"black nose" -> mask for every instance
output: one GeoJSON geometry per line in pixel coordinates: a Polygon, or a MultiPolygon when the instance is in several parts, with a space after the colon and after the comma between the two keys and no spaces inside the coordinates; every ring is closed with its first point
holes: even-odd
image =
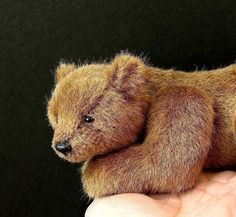
{"type": "Polygon", "coordinates": [[[64,154],[65,155],[67,155],[70,151],[71,153],[72,148],[70,144],[67,142],[60,142],[62,143],[58,143],[55,145],[55,149],[60,152],[64,154]]]}

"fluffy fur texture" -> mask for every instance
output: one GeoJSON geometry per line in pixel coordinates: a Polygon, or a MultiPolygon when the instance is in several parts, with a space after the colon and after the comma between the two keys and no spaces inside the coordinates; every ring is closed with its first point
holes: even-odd
{"type": "Polygon", "coordinates": [[[127,192],[151,193],[162,192],[178,193],[189,189],[193,187],[199,174],[203,168],[221,168],[236,165],[236,64],[224,68],[208,71],[201,71],[188,73],[174,70],[165,70],[148,66],[141,58],[124,53],[120,53],[108,64],[90,64],[78,67],[73,64],[60,64],[56,71],[56,85],[48,105],[48,116],[51,124],[55,131],[52,147],[60,157],[71,162],[78,163],[84,161],[82,169],[82,178],[84,190],[91,198],[127,192]],[[55,143],[66,141],[71,145],[72,149],[70,153],[65,155],[55,150],[55,143]],[[93,123],[85,123],[85,115],[91,115],[94,119],[93,123]]]}

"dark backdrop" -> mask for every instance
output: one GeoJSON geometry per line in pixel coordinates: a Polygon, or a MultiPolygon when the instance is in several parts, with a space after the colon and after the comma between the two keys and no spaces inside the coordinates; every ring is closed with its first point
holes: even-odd
{"type": "Polygon", "coordinates": [[[74,61],[97,60],[112,56],[119,51],[126,49],[135,53],[147,55],[153,65],[166,68],[171,67],[186,70],[193,70],[197,67],[213,68],[231,63],[236,59],[236,0],[187,0],[183,1],[171,0],[144,1],[138,0],[121,1],[99,0],[50,0],[46,1],[40,0],[0,0],[0,125],[0,217],[30,216],[37,217],[41,216],[74,217],[83,216],[88,201],[82,198],[81,187],[79,183],[79,175],[76,170],[78,166],[70,164],[59,159],[50,148],[52,133],[46,118],[46,101],[45,97],[49,95],[53,84],[53,75],[52,71],[61,58],[74,61]]]}

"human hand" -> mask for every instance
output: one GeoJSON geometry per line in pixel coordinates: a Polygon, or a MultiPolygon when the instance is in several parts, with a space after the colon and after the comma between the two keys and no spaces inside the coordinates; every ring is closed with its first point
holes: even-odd
{"type": "Polygon", "coordinates": [[[102,198],[95,199],[88,208],[84,217],[212,217],[210,216],[219,217],[236,217],[236,172],[226,171],[227,172],[211,173],[205,173],[201,175],[195,188],[179,195],[158,194],[154,195],[147,195],[131,193],[125,194],[120,194],[102,198]]]}

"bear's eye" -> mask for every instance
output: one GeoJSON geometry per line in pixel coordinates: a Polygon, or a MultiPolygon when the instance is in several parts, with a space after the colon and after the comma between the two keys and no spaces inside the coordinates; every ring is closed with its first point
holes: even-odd
{"type": "Polygon", "coordinates": [[[88,115],[84,116],[84,118],[85,122],[90,123],[91,123],[95,120],[94,119],[91,115],[88,115]]]}

